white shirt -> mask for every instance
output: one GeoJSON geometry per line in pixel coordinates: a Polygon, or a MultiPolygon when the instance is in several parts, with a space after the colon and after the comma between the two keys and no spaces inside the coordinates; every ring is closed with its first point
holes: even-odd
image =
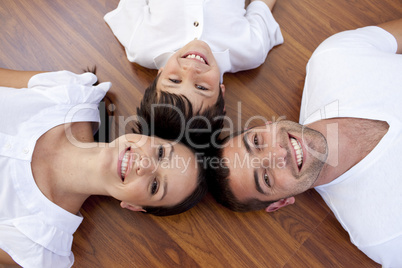
{"type": "Polygon", "coordinates": [[[52,128],[65,123],[82,121],[99,123],[99,116],[98,105],[110,87],[110,83],[103,83],[95,87],[91,86],[97,79],[95,75],[88,73],[77,75],[66,71],[37,74],[31,78],[27,88],[19,89],[0,87],[0,205],[0,248],[6,252],[20,265],[24,267],[71,267],[74,261],[74,257],[71,248],[74,233],[82,221],[82,215],[74,215],[57,206],[46,198],[37,186],[32,175],[31,164],[32,155],[38,138],[52,128]]]}
{"type": "Polygon", "coordinates": [[[313,54],[307,66],[307,73],[301,108],[300,124],[308,124],[324,118],[344,117],[361,118],[386,121],[390,126],[388,131],[375,148],[361,161],[332,182],[315,188],[323,198],[345,230],[349,233],[351,241],[370,258],[386,267],[402,267],[402,167],[400,163],[400,153],[402,149],[402,80],[402,55],[396,54],[397,44],[393,36],[381,28],[372,26],[334,35],[322,43],[313,54]]]}
{"type": "Polygon", "coordinates": [[[192,40],[197,39],[204,41],[210,46],[220,68],[221,76],[226,72],[235,72],[255,68],[264,62],[269,51],[276,45],[283,43],[283,38],[278,24],[273,17],[271,12],[265,3],[258,1],[253,2],[244,10],[244,0],[188,0],[184,1],[172,0],[121,0],[117,8],[106,14],[104,18],[117,38],[124,47],[129,61],[137,63],[147,68],[156,69],[163,67],[172,54],[192,40]]]}

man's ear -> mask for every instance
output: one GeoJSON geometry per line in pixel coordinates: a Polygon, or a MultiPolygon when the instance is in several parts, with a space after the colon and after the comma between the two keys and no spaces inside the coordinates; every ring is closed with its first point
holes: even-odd
{"type": "Polygon", "coordinates": [[[126,202],[122,201],[120,204],[122,208],[128,209],[132,211],[136,211],[145,212],[147,211],[145,210],[140,206],[130,204],[126,202]]]}
{"type": "Polygon", "coordinates": [[[225,89],[225,85],[223,83],[219,85],[221,86],[220,87],[222,92],[222,96],[224,97],[226,88],[225,89]]]}
{"type": "Polygon", "coordinates": [[[295,200],[295,198],[293,197],[287,197],[289,198],[280,199],[280,200],[273,203],[268,206],[265,210],[267,212],[272,212],[277,210],[288,205],[294,204],[295,200]]]}

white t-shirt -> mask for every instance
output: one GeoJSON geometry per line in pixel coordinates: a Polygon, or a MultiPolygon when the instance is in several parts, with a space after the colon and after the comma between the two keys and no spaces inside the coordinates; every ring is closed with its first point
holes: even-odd
{"type": "Polygon", "coordinates": [[[97,80],[96,76],[90,73],[79,75],[64,71],[34,75],[30,80],[27,88],[19,89],[0,87],[0,205],[0,248],[6,252],[20,265],[24,267],[71,267],[74,261],[74,257],[71,249],[74,233],[82,221],[82,216],[71,214],[50,201],[44,196],[37,186],[32,175],[31,164],[32,155],[38,138],[55,126],[71,122],[83,121],[88,122],[94,122],[99,125],[99,116],[98,105],[110,87],[110,83],[103,83],[97,86],[92,86],[97,80]]]}
{"type": "Polygon", "coordinates": [[[245,0],[188,0],[184,1],[172,0],[141,0],[137,1],[129,0],[121,0],[117,8],[105,15],[104,19],[108,24],[116,37],[125,48],[129,61],[137,63],[147,68],[156,69],[163,67],[172,54],[189,42],[195,39],[205,41],[211,48],[218,63],[222,75],[226,72],[235,72],[255,68],[264,62],[269,51],[276,45],[283,43],[283,38],[279,26],[268,7],[261,1],[251,2],[245,11],[245,0]]]}
{"type": "Polygon", "coordinates": [[[351,241],[370,258],[386,267],[402,267],[402,167],[400,163],[402,147],[402,75],[402,55],[396,54],[397,46],[395,38],[388,32],[378,27],[372,26],[350,31],[342,32],[329,38],[320,45],[313,54],[307,66],[307,73],[301,108],[300,123],[305,125],[321,119],[340,117],[351,117],[387,121],[390,127],[388,131],[376,147],[361,161],[332,182],[315,188],[323,198],[345,230],[349,233],[351,241]]]}

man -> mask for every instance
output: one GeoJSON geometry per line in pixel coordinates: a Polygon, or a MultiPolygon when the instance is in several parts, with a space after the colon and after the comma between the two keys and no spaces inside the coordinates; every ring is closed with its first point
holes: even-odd
{"type": "Polygon", "coordinates": [[[400,105],[402,98],[402,55],[395,55],[402,53],[402,19],[383,24],[340,33],[329,38],[320,45],[313,54],[307,66],[307,75],[301,104],[300,124],[288,121],[270,123],[264,126],[247,130],[238,135],[224,140],[221,153],[223,167],[215,180],[211,182],[211,190],[218,201],[235,211],[245,211],[263,209],[270,212],[295,202],[294,196],[314,187],[321,195],[342,225],[349,233],[352,242],[369,257],[387,267],[402,267],[402,187],[400,157],[402,149],[402,141],[399,137],[402,133],[402,109],[400,105]]]}

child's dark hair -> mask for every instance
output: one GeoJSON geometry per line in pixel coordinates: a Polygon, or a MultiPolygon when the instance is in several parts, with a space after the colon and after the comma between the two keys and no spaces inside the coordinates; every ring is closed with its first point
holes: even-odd
{"type": "Polygon", "coordinates": [[[224,115],[225,115],[223,95],[221,89],[218,98],[215,104],[203,110],[194,111],[193,106],[186,96],[169,93],[163,91],[157,92],[156,86],[158,81],[159,74],[146,90],[140,106],[137,110],[138,121],[137,126],[139,132],[149,136],[154,135],[166,139],[179,141],[199,151],[207,150],[213,140],[217,140],[223,125],[224,115]]]}

